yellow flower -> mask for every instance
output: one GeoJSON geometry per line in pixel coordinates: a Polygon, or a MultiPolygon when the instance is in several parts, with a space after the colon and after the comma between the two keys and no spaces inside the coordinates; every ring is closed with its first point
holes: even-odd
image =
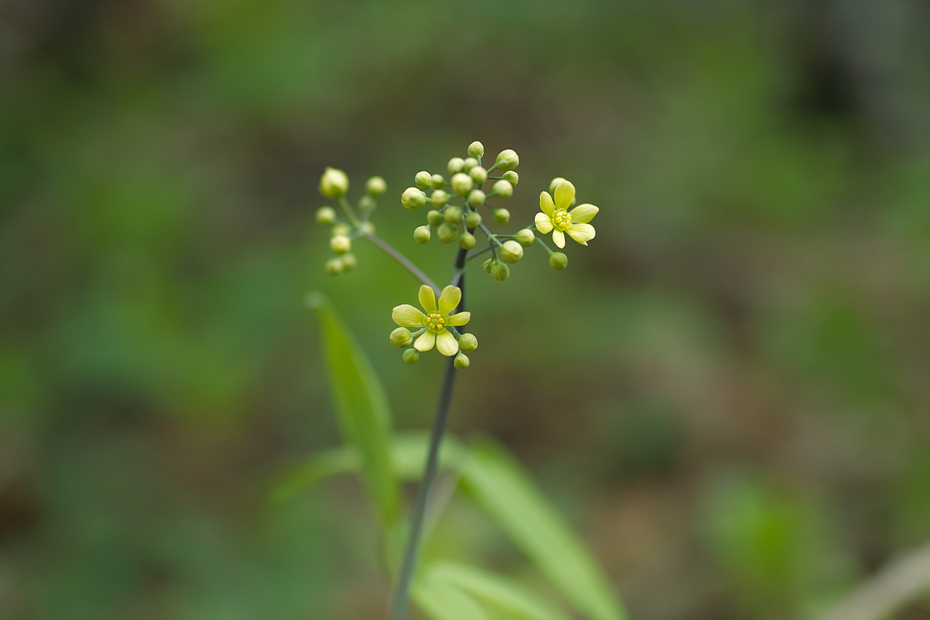
{"type": "Polygon", "coordinates": [[[587,242],[595,237],[595,229],[589,223],[599,211],[598,207],[591,204],[582,204],[569,211],[575,195],[575,187],[569,182],[564,180],[555,187],[555,201],[547,191],[540,192],[540,207],[542,212],[536,214],[535,219],[536,228],[541,234],[546,234],[552,231],[552,241],[560,248],[564,248],[566,233],[578,243],[587,246],[587,242]]]}
{"type": "Polygon", "coordinates": [[[470,312],[462,312],[450,315],[460,303],[462,293],[460,288],[451,285],[444,288],[437,303],[434,290],[425,284],[419,288],[419,301],[426,314],[409,304],[402,304],[393,309],[392,318],[398,326],[410,328],[422,328],[422,333],[413,344],[415,350],[423,352],[432,349],[434,345],[444,356],[455,356],[459,349],[459,345],[455,335],[446,328],[465,325],[470,319],[470,312]]]}

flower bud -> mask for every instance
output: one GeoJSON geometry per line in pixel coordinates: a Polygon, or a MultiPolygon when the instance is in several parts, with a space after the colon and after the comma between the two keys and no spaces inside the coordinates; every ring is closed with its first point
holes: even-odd
{"type": "Polygon", "coordinates": [[[497,224],[504,224],[508,222],[510,218],[510,214],[508,210],[503,208],[495,209],[493,215],[494,219],[497,224]]]}
{"type": "Polygon", "coordinates": [[[419,188],[411,187],[405,190],[402,196],[402,203],[405,208],[409,210],[414,210],[423,206],[426,201],[426,196],[419,188]]]}
{"type": "Polygon", "coordinates": [[[361,224],[360,230],[365,234],[375,234],[376,230],[375,225],[371,221],[367,221],[361,224]]]}
{"type": "Polygon", "coordinates": [[[517,172],[512,170],[506,172],[502,175],[503,179],[511,183],[511,185],[516,186],[519,181],[519,176],[517,172]]]}
{"type": "Polygon", "coordinates": [[[411,344],[412,340],[412,335],[408,328],[402,327],[398,327],[391,332],[390,337],[390,342],[395,346],[399,348],[404,348],[411,344]]]}
{"type": "Polygon", "coordinates": [[[555,252],[549,256],[549,260],[550,266],[554,269],[558,270],[562,270],[566,268],[568,264],[568,257],[563,253],[559,252],[555,252]]]}
{"type": "Polygon", "coordinates": [[[463,165],[463,172],[468,173],[473,168],[478,165],[478,161],[473,157],[469,157],[464,160],[463,165]]]}
{"type": "Polygon", "coordinates": [[[444,220],[443,214],[437,210],[430,210],[427,214],[427,220],[429,224],[433,226],[437,226],[443,222],[444,220]]]}
{"type": "Polygon", "coordinates": [[[431,231],[429,226],[424,225],[417,227],[414,231],[414,239],[416,243],[423,244],[427,243],[431,237],[431,231]]]}
{"type": "Polygon", "coordinates": [[[340,255],[344,254],[350,251],[351,247],[351,241],[348,236],[342,235],[336,235],[330,239],[330,245],[333,252],[340,255]]]}
{"type": "Polygon", "coordinates": [[[443,176],[439,174],[432,174],[430,186],[434,189],[439,189],[445,186],[445,180],[443,176]]]}
{"type": "Polygon", "coordinates": [[[402,358],[404,362],[411,365],[417,362],[419,358],[419,353],[415,348],[410,348],[403,351],[402,358]]]}
{"type": "Polygon", "coordinates": [[[509,267],[505,264],[500,262],[496,262],[492,267],[490,272],[493,278],[499,281],[505,281],[509,277],[510,273],[509,267]]]}
{"type": "Polygon", "coordinates": [[[466,226],[471,229],[474,229],[478,227],[482,220],[482,218],[480,214],[476,212],[470,212],[466,215],[465,220],[466,226]]]}
{"type": "Polygon", "coordinates": [[[473,141],[468,147],[467,151],[469,156],[477,158],[481,158],[484,154],[485,150],[483,144],[479,141],[473,141]]]}
{"type": "Polygon", "coordinates": [[[515,264],[522,258],[524,253],[523,246],[514,240],[509,240],[504,242],[500,250],[500,255],[502,260],[508,263],[515,264]]]}
{"type": "Polygon", "coordinates": [[[441,189],[437,189],[432,192],[430,197],[430,201],[435,207],[440,208],[447,204],[449,197],[448,193],[441,189]]]}
{"type": "Polygon", "coordinates": [[[454,224],[459,223],[462,219],[462,209],[458,206],[448,206],[444,211],[444,217],[445,221],[454,224]]]}
{"type": "Polygon", "coordinates": [[[430,173],[426,171],[419,171],[415,176],[415,182],[416,186],[422,189],[427,189],[431,187],[432,177],[430,173]]]}
{"type": "Polygon", "coordinates": [[[343,274],[344,266],[342,262],[339,258],[332,258],[327,260],[325,266],[326,271],[330,275],[334,277],[340,275],[342,272],[343,274]]]}
{"type": "Polygon", "coordinates": [[[535,239],[535,235],[533,231],[528,229],[522,229],[515,235],[515,239],[520,245],[524,247],[528,247],[534,243],[535,239]]]}
{"type": "Polygon", "coordinates": [[[476,207],[483,205],[486,199],[486,194],[479,189],[474,189],[469,193],[468,198],[468,202],[471,206],[476,207]]]}
{"type": "Polygon", "coordinates": [[[437,229],[438,236],[441,242],[447,244],[455,241],[458,235],[458,231],[456,227],[447,222],[443,222],[437,229]]]}
{"type": "Polygon", "coordinates": [[[347,191],[349,183],[347,175],[343,171],[331,167],[327,167],[320,179],[319,190],[322,195],[333,199],[337,199],[344,195],[347,191]]]}
{"type": "Polygon", "coordinates": [[[464,353],[460,352],[456,356],[454,360],[454,365],[456,369],[464,369],[468,367],[470,363],[469,359],[464,353]]]}
{"type": "Polygon", "coordinates": [[[496,196],[505,199],[511,197],[513,193],[513,185],[509,181],[501,179],[496,182],[493,186],[493,191],[496,196]]]}
{"type": "Polygon", "coordinates": [[[318,209],[315,214],[316,220],[319,224],[328,225],[334,223],[336,218],[336,213],[334,209],[327,206],[325,206],[318,209]]]}
{"type": "Polygon", "coordinates": [[[487,181],[487,177],[488,175],[486,169],[480,166],[481,165],[476,165],[469,170],[469,175],[479,187],[487,181]]]}
{"type": "Polygon", "coordinates": [[[447,167],[449,174],[453,175],[456,173],[461,172],[464,166],[464,160],[459,157],[454,157],[449,160],[447,167]]]}
{"type": "Polygon", "coordinates": [[[497,169],[507,171],[512,170],[519,165],[519,157],[515,151],[511,149],[506,149],[498,154],[495,165],[497,169]]]}
{"type": "Polygon", "coordinates": [[[477,349],[478,345],[477,338],[473,334],[469,333],[465,333],[460,336],[459,341],[459,346],[462,351],[466,352],[471,352],[477,349]]]}
{"type": "Polygon", "coordinates": [[[475,246],[477,241],[475,236],[472,234],[467,232],[463,232],[459,239],[459,243],[460,247],[467,250],[471,249],[475,246]]]}
{"type": "Polygon", "coordinates": [[[361,210],[365,210],[370,209],[375,207],[375,203],[370,195],[363,195],[359,200],[358,206],[361,210]]]}
{"type": "Polygon", "coordinates": [[[561,177],[555,177],[550,183],[549,190],[550,194],[555,195],[555,190],[560,183],[566,182],[566,179],[561,177]]]}
{"type": "Polygon", "coordinates": [[[466,196],[471,190],[474,184],[474,182],[472,178],[466,174],[462,173],[456,173],[451,180],[451,185],[454,192],[459,195],[466,196]]]}
{"type": "Polygon", "coordinates": [[[482,266],[486,273],[491,273],[491,270],[495,262],[495,258],[490,258],[485,261],[484,262],[482,266]]]}
{"type": "Polygon", "coordinates": [[[372,196],[379,196],[385,193],[387,188],[385,180],[379,176],[374,176],[369,178],[366,184],[366,191],[372,196]]]}
{"type": "Polygon", "coordinates": [[[349,272],[355,269],[357,266],[358,261],[355,255],[351,253],[346,253],[340,257],[344,272],[349,272]]]}
{"type": "Polygon", "coordinates": [[[331,232],[332,236],[344,235],[348,235],[351,231],[351,227],[345,224],[337,224],[332,227],[331,232]]]}

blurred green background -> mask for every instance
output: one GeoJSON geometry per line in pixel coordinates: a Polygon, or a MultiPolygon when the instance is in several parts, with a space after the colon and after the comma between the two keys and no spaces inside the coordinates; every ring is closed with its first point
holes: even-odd
{"type": "MultiPolygon", "coordinates": [[[[810,617],[896,555],[930,539],[930,73],[930,6],[921,0],[784,2],[309,2],[298,0],[8,0],[0,5],[0,202],[0,320],[0,617],[19,620],[383,618],[387,589],[379,571],[371,511],[355,479],[331,481],[280,507],[265,501],[276,475],[314,451],[337,445],[314,315],[302,303],[308,290],[325,291],[357,332],[388,387],[399,429],[425,428],[430,422],[442,367],[438,354],[407,368],[388,341],[391,306],[413,301],[418,283],[373,246],[357,241],[358,270],[334,280],[324,274],[328,235],[312,222],[324,165],[346,169],[356,198],[368,175],[383,174],[390,190],[373,217],[380,233],[445,283],[451,278],[452,249],[437,243],[415,247],[410,234],[423,216],[400,208],[399,196],[418,170],[439,171],[476,138],[492,153],[511,147],[521,155],[521,182],[509,203],[513,229],[530,221],[552,176],[568,176],[582,201],[601,206],[590,248],[569,244],[570,268],[557,273],[532,249],[503,285],[472,267],[469,299],[481,347],[460,379],[450,426],[458,436],[493,435],[513,450],[600,557],[636,620],[788,619],[810,617]]],[[[433,553],[472,559],[533,581],[522,559],[474,508],[454,504],[431,546],[433,553]]],[[[930,619],[930,603],[917,601],[897,617],[930,619]]]]}

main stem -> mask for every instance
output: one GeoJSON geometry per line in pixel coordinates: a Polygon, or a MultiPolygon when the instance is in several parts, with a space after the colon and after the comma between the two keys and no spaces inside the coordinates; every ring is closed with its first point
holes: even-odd
{"type": "MultiPolygon", "coordinates": [[[[438,471],[438,456],[448,417],[457,370],[454,365],[454,357],[449,357],[442,383],[436,414],[431,433],[429,453],[423,477],[417,490],[410,532],[401,569],[398,578],[391,609],[390,620],[406,620],[409,598],[410,584],[415,567],[427,508],[438,471]]],[[[466,306],[465,295],[465,267],[467,250],[461,248],[456,256],[455,267],[456,271],[452,284],[462,289],[462,296],[456,312],[464,311],[466,306]]],[[[460,326],[459,331],[465,331],[460,326]]]]}

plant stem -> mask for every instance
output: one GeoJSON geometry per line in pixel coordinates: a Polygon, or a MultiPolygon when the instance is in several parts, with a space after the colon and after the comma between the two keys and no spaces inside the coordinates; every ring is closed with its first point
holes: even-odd
{"type": "Polygon", "coordinates": [[[372,233],[367,233],[365,236],[372,242],[392,257],[409,271],[424,284],[430,286],[438,295],[441,291],[439,287],[423,272],[408,259],[384,240],[372,233]]]}
{"type": "MultiPolygon", "coordinates": [[[[392,603],[390,620],[406,620],[409,598],[410,585],[416,564],[424,521],[430,497],[438,471],[438,456],[448,417],[457,370],[454,365],[454,356],[448,359],[431,434],[429,453],[423,477],[417,491],[412,518],[411,529],[407,544],[392,603]]],[[[462,289],[462,296],[456,312],[464,311],[466,306],[465,297],[465,266],[467,250],[461,248],[456,256],[455,271],[452,284],[462,289]]]]}

